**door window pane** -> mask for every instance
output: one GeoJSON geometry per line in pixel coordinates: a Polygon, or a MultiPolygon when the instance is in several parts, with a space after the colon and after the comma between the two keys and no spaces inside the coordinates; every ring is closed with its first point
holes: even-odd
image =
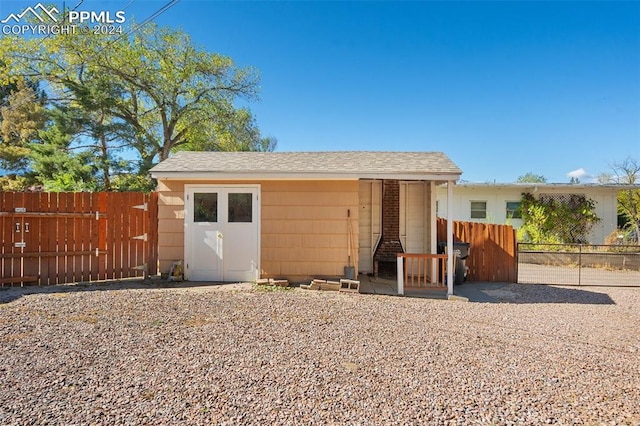
{"type": "Polygon", "coordinates": [[[194,193],[194,207],[193,218],[194,222],[217,222],[218,198],[218,193],[194,193]]]}
{"type": "Polygon", "coordinates": [[[228,222],[252,222],[252,193],[228,193],[228,222]]]}

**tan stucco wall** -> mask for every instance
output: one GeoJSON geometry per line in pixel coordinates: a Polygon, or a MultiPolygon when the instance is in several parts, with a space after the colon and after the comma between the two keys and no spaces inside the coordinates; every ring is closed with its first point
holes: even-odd
{"type": "MultiPolygon", "coordinates": [[[[262,277],[285,277],[291,280],[301,281],[311,277],[333,277],[342,276],[348,260],[348,240],[347,236],[348,222],[347,211],[350,209],[353,235],[352,262],[357,260],[359,188],[358,181],[244,181],[240,182],[200,181],[196,183],[218,185],[246,183],[261,184],[261,232],[260,241],[262,277]]],[[[159,260],[161,272],[167,273],[173,261],[184,259],[184,189],[185,181],[159,181],[157,190],[159,194],[159,260]]]]}

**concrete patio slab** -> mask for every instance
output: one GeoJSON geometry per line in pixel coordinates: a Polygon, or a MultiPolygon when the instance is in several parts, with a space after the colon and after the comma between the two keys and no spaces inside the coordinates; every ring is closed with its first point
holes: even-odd
{"type": "MultiPolygon", "coordinates": [[[[360,293],[367,294],[392,295],[397,297],[397,281],[394,279],[382,277],[376,277],[368,275],[359,275],[358,279],[360,280],[360,293]]],[[[405,289],[404,296],[409,297],[429,298],[440,299],[447,299],[446,289],[405,289]]]]}

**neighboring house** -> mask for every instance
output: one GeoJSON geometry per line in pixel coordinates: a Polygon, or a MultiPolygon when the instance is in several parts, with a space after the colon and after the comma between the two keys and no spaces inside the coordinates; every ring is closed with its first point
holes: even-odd
{"type": "Polygon", "coordinates": [[[173,262],[183,259],[186,279],[197,281],[235,281],[274,277],[300,281],[312,277],[343,277],[346,265],[365,273],[373,272],[379,262],[396,262],[396,252],[437,253],[435,187],[446,182],[451,189],[462,172],[445,154],[424,152],[179,152],[151,169],[152,177],[158,180],[159,206],[158,238],[160,271],[167,274],[173,262]]]}
{"type": "MultiPolygon", "coordinates": [[[[617,196],[619,191],[630,188],[639,189],[638,185],[600,184],[518,183],[507,184],[475,183],[464,183],[456,185],[453,198],[453,219],[461,221],[482,222],[500,224],[509,224],[518,229],[522,224],[519,210],[522,193],[530,193],[537,197],[551,197],[561,202],[572,194],[583,195],[595,202],[595,213],[602,220],[595,225],[587,240],[593,244],[604,244],[606,237],[617,228],[617,196]]],[[[437,192],[437,214],[446,218],[447,210],[447,188],[438,187],[437,192]]]]}

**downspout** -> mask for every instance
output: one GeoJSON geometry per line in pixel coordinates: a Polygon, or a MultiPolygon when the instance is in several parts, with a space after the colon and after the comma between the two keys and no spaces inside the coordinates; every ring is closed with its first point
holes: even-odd
{"type": "Polygon", "coordinates": [[[449,180],[447,183],[447,252],[447,295],[453,295],[453,275],[454,271],[453,264],[453,259],[455,255],[453,248],[453,187],[454,181],[449,180]]]}

